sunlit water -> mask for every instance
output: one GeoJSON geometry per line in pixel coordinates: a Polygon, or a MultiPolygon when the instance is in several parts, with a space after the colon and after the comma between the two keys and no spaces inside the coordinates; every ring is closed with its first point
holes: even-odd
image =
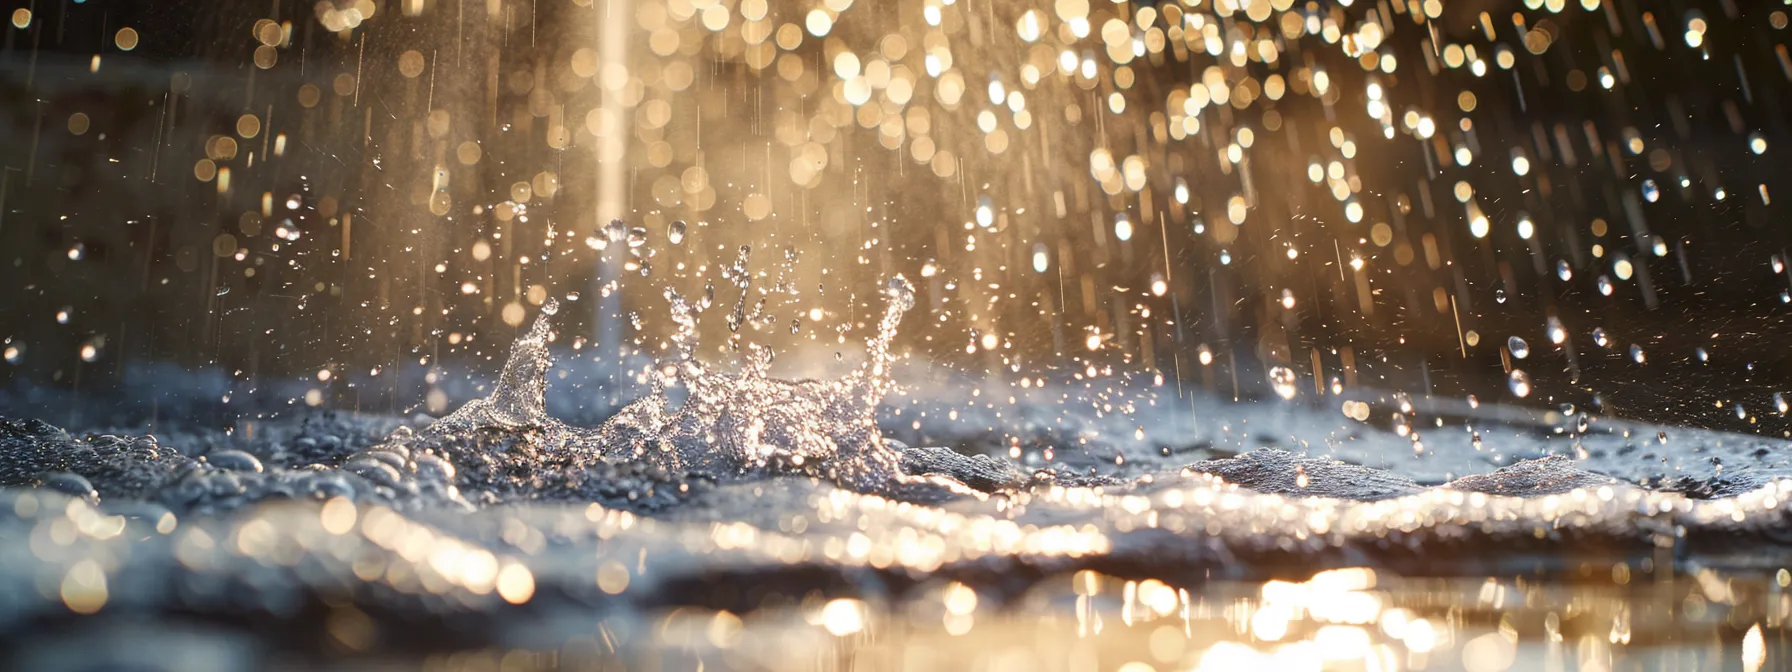
{"type": "MultiPolygon", "coordinates": [[[[554,302],[514,344],[489,394],[418,427],[336,417],[264,425],[260,440],[223,439],[197,458],[152,436],[72,435],[40,422],[6,421],[0,472],[19,488],[4,491],[0,622],[27,623],[69,614],[118,615],[119,627],[21,650],[21,665],[106,660],[68,648],[96,636],[176,665],[182,655],[147,643],[163,636],[185,637],[206,665],[237,665],[269,655],[338,656],[414,651],[426,665],[580,666],[604,659],[731,668],[973,665],[982,669],[1253,669],[1265,665],[1362,669],[1596,669],[1761,664],[1788,613],[1785,531],[1792,483],[1754,465],[1671,483],[1630,482],[1583,468],[1654,462],[1619,456],[1659,441],[1636,425],[1573,439],[1580,463],[1557,454],[1424,486],[1422,471],[1371,468],[1303,455],[1303,423],[1339,439],[1338,422],[1307,406],[1232,405],[1217,423],[1264,423],[1272,444],[1235,455],[1181,432],[1144,432],[1085,470],[1062,461],[1025,472],[1004,459],[901,444],[879,430],[878,410],[895,388],[887,345],[913,300],[907,281],[895,277],[867,360],[836,379],[787,381],[765,375],[766,350],[750,346],[734,371],[696,362],[696,322],[710,312],[671,292],[666,297],[681,331],[648,376],[647,394],[593,429],[571,426],[547,414],[554,302]],[[234,629],[132,619],[154,613],[290,618],[300,654],[234,629]]],[[[1476,411],[1472,420],[1513,454],[1549,452],[1544,423],[1476,411]]],[[[1349,440],[1402,446],[1424,413],[1399,396],[1390,430],[1348,418],[1377,402],[1346,402],[1349,440]]],[[[1696,451],[1734,455],[1744,437],[1703,433],[1679,440],[1696,451]]],[[[1473,450],[1450,458],[1464,470],[1482,469],[1480,434],[1473,450]]],[[[1036,400],[1008,405],[1023,415],[1036,400]]]]}
{"type": "Polygon", "coordinates": [[[19,1],[0,41],[0,553],[0,669],[230,669],[266,667],[1035,670],[1777,669],[1788,665],[1783,624],[1792,609],[1792,427],[1783,153],[1792,69],[1785,3],[1726,0],[1214,0],[1026,3],[979,0],[339,0],[261,3],[19,1]]]}

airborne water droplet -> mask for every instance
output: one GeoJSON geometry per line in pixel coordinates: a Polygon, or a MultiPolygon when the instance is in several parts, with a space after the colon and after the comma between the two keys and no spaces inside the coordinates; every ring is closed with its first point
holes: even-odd
{"type": "Polygon", "coordinates": [[[1556,271],[1559,279],[1563,281],[1567,281],[1571,279],[1573,274],[1570,266],[1566,260],[1558,260],[1556,267],[1556,271]]]}
{"type": "Polygon", "coordinates": [[[1645,179],[1642,184],[1642,194],[1647,201],[1652,203],[1658,201],[1660,196],[1660,191],[1656,182],[1652,179],[1645,179]]]}
{"type": "Polygon", "coordinates": [[[605,227],[605,234],[610,242],[621,242],[626,236],[628,232],[627,226],[622,220],[613,220],[605,227]]]}
{"type": "Polygon", "coordinates": [[[1608,345],[1610,341],[1605,331],[1601,328],[1595,328],[1592,334],[1594,342],[1599,346],[1604,347],[1608,345]]]}
{"type": "Polygon", "coordinates": [[[1522,369],[1513,369],[1508,376],[1508,382],[1510,391],[1516,396],[1520,398],[1526,397],[1531,393],[1532,389],[1531,383],[1527,374],[1522,369]]]}
{"type": "Polygon", "coordinates": [[[1638,344],[1632,344],[1629,349],[1629,355],[1631,359],[1640,364],[1645,362],[1645,355],[1643,350],[1638,344]]]}
{"type": "Polygon", "coordinates": [[[667,238],[670,243],[677,245],[682,243],[686,235],[687,225],[685,221],[681,220],[674,220],[668,227],[667,238]]]}
{"type": "Polygon", "coordinates": [[[1527,342],[1515,335],[1509,337],[1507,346],[1512,356],[1518,359],[1524,359],[1529,356],[1530,351],[1527,342]]]}
{"type": "Polygon", "coordinates": [[[1777,411],[1781,415],[1785,415],[1790,410],[1792,410],[1792,406],[1789,405],[1783,393],[1775,392],[1772,397],[1773,403],[1777,411]]]}
{"type": "Polygon", "coordinates": [[[1297,394],[1297,380],[1295,372],[1286,367],[1277,366],[1270,369],[1269,374],[1269,380],[1275,392],[1285,400],[1291,399],[1297,394]]]}

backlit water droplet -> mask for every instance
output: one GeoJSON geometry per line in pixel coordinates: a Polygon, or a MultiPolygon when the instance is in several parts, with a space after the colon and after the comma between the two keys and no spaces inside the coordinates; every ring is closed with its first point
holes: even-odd
{"type": "Polygon", "coordinates": [[[1530,353],[1528,345],[1522,338],[1515,335],[1508,338],[1507,347],[1513,357],[1519,359],[1525,359],[1530,353]]]}
{"type": "Polygon", "coordinates": [[[1521,398],[1527,397],[1531,393],[1532,389],[1530,378],[1522,369],[1513,369],[1508,375],[1508,385],[1509,389],[1514,396],[1521,398]]]}
{"type": "Polygon", "coordinates": [[[1280,366],[1271,367],[1268,376],[1272,387],[1277,394],[1284,399],[1292,399],[1297,394],[1297,378],[1295,372],[1289,368],[1280,366]]]}

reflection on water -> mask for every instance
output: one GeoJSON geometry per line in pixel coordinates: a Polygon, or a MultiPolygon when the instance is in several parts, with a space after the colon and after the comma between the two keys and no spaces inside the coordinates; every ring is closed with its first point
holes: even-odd
{"type": "Polygon", "coordinates": [[[1784,667],[1792,471],[1787,385],[1786,170],[1787,10],[1736,0],[1213,0],[1019,3],[984,0],[276,0],[272,2],[14,2],[0,52],[0,462],[0,669],[223,668],[341,663],[502,670],[554,667],[1077,670],[1294,669],[1596,670],[1784,667]]]}
{"type": "MultiPolygon", "coordinates": [[[[1048,578],[997,605],[962,583],[950,582],[919,587],[912,596],[886,603],[808,594],[801,603],[742,616],[726,611],[687,609],[653,616],[642,639],[618,647],[619,652],[639,663],[720,669],[968,669],[993,671],[1310,670],[1620,670],[1761,669],[1782,664],[1788,603],[1781,577],[1712,573],[1632,579],[1626,566],[1586,568],[1566,582],[1540,582],[1520,577],[1473,579],[1416,579],[1392,577],[1364,568],[1329,570],[1298,582],[1202,582],[1183,588],[1152,579],[1128,580],[1088,572],[1048,578]]],[[[578,664],[607,648],[601,640],[581,637],[547,653],[554,664],[578,664]]],[[[474,669],[473,656],[515,655],[498,651],[435,658],[441,669],[474,669]]]]}

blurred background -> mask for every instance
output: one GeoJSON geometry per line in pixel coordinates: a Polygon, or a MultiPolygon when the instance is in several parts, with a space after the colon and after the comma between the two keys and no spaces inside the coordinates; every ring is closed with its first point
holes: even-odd
{"type": "Polygon", "coordinates": [[[698,297],[717,284],[703,350],[719,363],[743,340],[773,346],[782,376],[836,372],[877,328],[883,278],[904,273],[920,292],[896,343],[934,377],[986,385],[1138,375],[1180,398],[1295,396],[1319,404],[1359,387],[1543,406],[1576,404],[1608,415],[1784,436],[1789,362],[1786,184],[1787,7],[1775,2],[1650,0],[1112,1],[344,0],[242,3],[11,0],[0,57],[0,334],[8,413],[82,424],[190,414],[206,423],[301,406],[387,412],[452,409],[448,381],[490,375],[510,342],[550,297],[560,301],[558,346],[574,361],[608,363],[610,379],[576,393],[594,415],[626,400],[629,356],[658,351],[670,329],[664,290],[698,297]],[[717,273],[742,257],[753,275],[738,338],[722,315],[742,291],[717,273]]]}

